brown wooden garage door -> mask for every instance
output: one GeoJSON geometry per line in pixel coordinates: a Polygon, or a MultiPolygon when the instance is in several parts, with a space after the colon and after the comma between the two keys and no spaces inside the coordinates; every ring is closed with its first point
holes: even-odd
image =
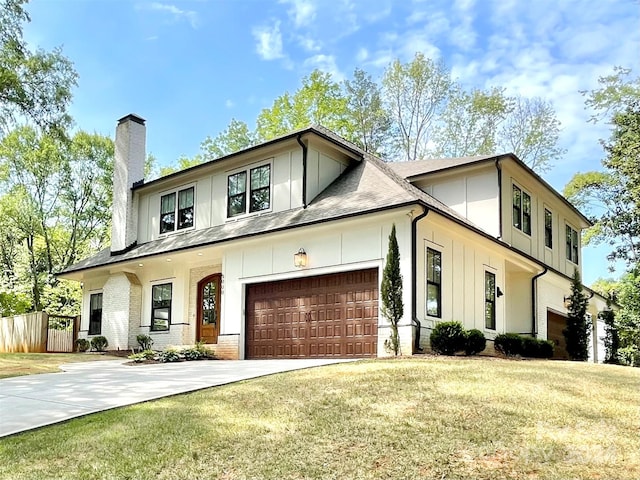
{"type": "Polygon", "coordinates": [[[553,342],[555,346],[554,351],[554,356],[551,358],[558,359],[568,359],[568,355],[566,349],[566,342],[562,332],[566,327],[566,317],[557,313],[548,310],[547,315],[547,339],[553,342]]]}
{"type": "Polygon", "coordinates": [[[251,285],[247,287],[246,313],[247,319],[246,358],[336,357],[365,357],[376,356],[377,348],[378,301],[378,277],[377,268],[358,271],[251,285]]]}

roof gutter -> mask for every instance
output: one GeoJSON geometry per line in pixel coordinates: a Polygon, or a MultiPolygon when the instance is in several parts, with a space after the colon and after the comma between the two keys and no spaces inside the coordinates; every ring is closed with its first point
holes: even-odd
{"type": "Polygon", "coordinates": [[[548,268],[545,266],[543,271],[532,278],[531,284],[532,314],[532,324],[531,331],[532,337],[536,338],[537,336],[537,289],[537,279],[544,275],[548,272],[548,268]]]}
{"type": "Polygon", "coordinates": [[[298,134],[296,138],[297,142],[301,146],[302,150],[302,164],[303,168],[302,189],[302,204],[304,209],[308,208],[307,207],[307,163],[308,147],[301,141],[302,134],[298,134]]]}
{"type": "Polygon", "coordinates": [[[417,222],[427,216],[430,210],[426,206],[422,205],[424,209],[422,213],[412,219],[411,227],[412,249],[412,259],[411,270],[412,280],[411,284],[412,310],[412,321],[416,327],[416,331],[413,350],[413,353],[422,351],[420,344],[421,324],[416,315],[417,305],[417,222]]]}

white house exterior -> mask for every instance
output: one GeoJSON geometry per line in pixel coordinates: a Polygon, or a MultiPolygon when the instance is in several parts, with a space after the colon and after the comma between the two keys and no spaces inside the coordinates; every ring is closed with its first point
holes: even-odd
{"type": "MultiPolygon", "coordinates": [[[[468,328],[479,328],[489,339],[507,331],[554,339],[566,313],[565,302],[574,268],[580,269],[580,232],[590,222],[513,154],[386,164],[321,127],[311,127],[145,184],[142,177],[145,154],[145,120],[130,114],[119,121],[116,134],[112,247],[67,269],[60,276],[83,283],[81,336],[105,335],[112,349],[136,348],[136,334],[151,334],[155,348],[205,341],[221,358],[365,357],[386,355],[383,342],[389,337],[388,322],[382,317],[378,292],[392,225],[396,226],[404,285],[405,316],[400,323],[401,353],[411,354],[428,347],[428,333],[438,321],[459,320],[468,328]],[[294,265],[294,253],[305,252],[305,265],[294,265]]],[[[596,296],[590,307],[595,317],[606,305],[596,296]]]]}

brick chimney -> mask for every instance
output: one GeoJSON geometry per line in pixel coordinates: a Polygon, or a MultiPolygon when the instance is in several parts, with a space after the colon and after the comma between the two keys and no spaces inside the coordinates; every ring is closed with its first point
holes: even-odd
{"type": "Polygon", "coordinates": [[[119,120],[116,130],[113,187],[112,225],[111,246],[111,255],[116,255],[125,251],[137,243],[137,202],[134,203],[132,188],[133,184],[144,179],[144,168],[146,153],[145,143],[146,139],[146,131],[145,120],[134,114],[129,114],[119,120]]]}

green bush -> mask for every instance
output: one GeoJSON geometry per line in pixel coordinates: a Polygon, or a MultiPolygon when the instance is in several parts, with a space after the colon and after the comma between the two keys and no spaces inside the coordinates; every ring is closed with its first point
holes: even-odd
{"type": "Polygon", "coordinates": [[[176,349],[172,348],[168,348],[168,349],[163,351],[158,354],[158,360],[163,363],[177,362],[181,360],[180,355],[176,349]]]}
{"type": "Polygon", "coordinates": [[[138,334],[140,335],[137,335],[136,339],[140,347],[143,351],[150,350],[154,342],[152,338],[148,335],[142,334],[138,334]]]}
{"type": "Polygon", "coordinates": [[[486,347],[486,339],[484,334],[480,330],[474,329],[465,332],[465,345],[464,350],[466,355],[475,355],[483,351],[486,347]]]}
{"type": "Polygon", "coordinates": [[[523,345],[522,351],[522,355],[526,357],[537,358],[550,358],[553,356],[554,348],[554,344],[550,341],[537,339],[529,337],[521,337],[523,345]]]}
{"type": "Polygon", "coordinates": [[[640,367],[640,350],[637,346],[632,344],[622,348],[618,350],[618,356],[620,364],[635,367],[640,367]]]}
{"type": "Polygon", "coordinates": [[[494,341],[494,346],[496,351],[506,356],[514,356],[521,355],[523,351],[523,338],[519,335],[515,333],[506,333],[497,335],[494,341]]]}
{"type": "Polygon", "coordinates": [[[90,347],[90,342],[86,339],[82,338],[78,338],[75,343],[78,351],[81,352],[86,352],[90,347]]]}
{"type": "Polygon", "coordinates": [[[439,322],[435,327],[430,336],[431,349],[438,354],[448,355],[452,355],[459,351],[465,350],[466,335],[463,325],[459,322],[439,322]]]}
{"type": "Polygon", "coordinates": [[[187,361],[196,360],[200,360],[206,358],[206,353],[202,352],[195,347],[190,347],[192,348],[187,348],[182,350],[181,353],[187,361]]]}
{"type": "Polygon", "coordinates": [[[93,338],[92,338],[90,342],[92,349],[98,352],[103,352],[108,346],[108,340],[103,336],[97,336],[93,338]]]}
{"type": "Polygon", "coordinates": [[[538,340],[539,354],[539,358],[549,358],[553,357],[554,351],[555,346],[553,342],[549,340],[538,340]]]}
{"type": "Polygon", "coordinates": [[[141,352],[130,355],[127,357],[137,363],[140,363],[146,360],[152,360],[155,358],[156,354],[155,352],[149,349],[148,349],[141,352]]]}

